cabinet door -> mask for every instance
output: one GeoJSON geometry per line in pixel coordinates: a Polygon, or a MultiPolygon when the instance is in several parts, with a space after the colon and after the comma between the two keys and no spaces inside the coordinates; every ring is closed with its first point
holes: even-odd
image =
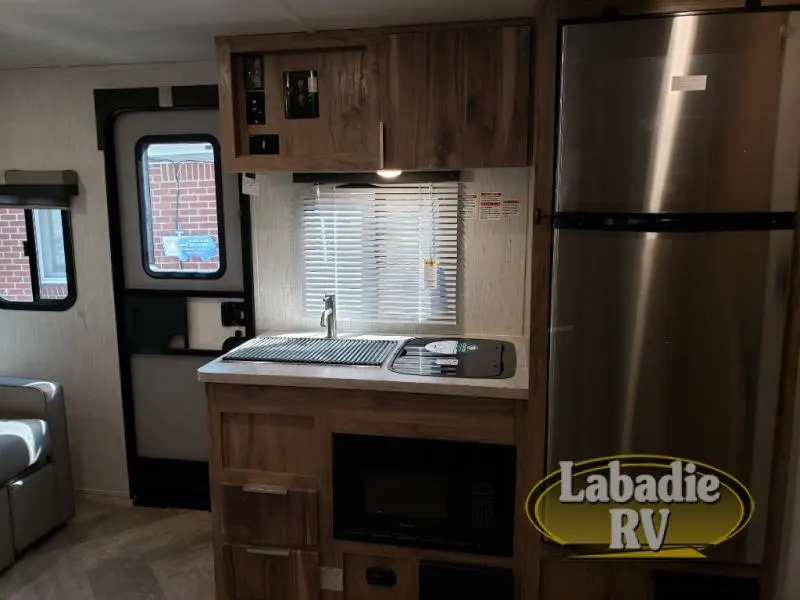
{"type": "Polygon", "coordinates": [[[617,600],[653,600],[650,572],[647,564],[643,560],[641,565],[626,563],[615,563],[603,561],[585,561],[553,558],[542,560],[540,599],[545,600],[606,600],[610,598],[617,600]]]}
{"type": "Polygon", "coordinates": [[[222,485],[223,528],[226,540],[233,543],[298,547],[312,547],[318,545],[318,495],[317,491],[290,489],[282,486],[266,485],[222,485]]]}
{"type": "Polygon", "coordinates": [[[406,169],[471,168],[528,165],[530,94],[530,26],[510,27],[479,28],[400,33],[390,35],[388,55],[388,90],[383,112],[386,120],[385,139],[386,167],[406,169]]]}
{"type": "Polygon", "coordinates": [[[309,416],[274,414],[260,414],[229,412],[223,412],[220,418],[221,454],[221,464],[224,469],[247,470],[265,473],[278,473],[312,477],[320,474],[320,459],[318,450],[318,432],[314,418],[309,416]],[[303,448],[303,452],[298,452],[297,448],[303,448]]]}
{"type": "Polygon", "coordinates": [[[295,52],[268,52],[257,56],[263,61],[263,90],[245,92],[243,55],[231,56],[233,119],[224,114],[228,91],[223,89],[223,123],[235,129],[232,152],[225,148],[223,165],[226,170],[243,171],[310,171],[375,170],[381,166],[381,131],[378,116],[377,53],[369,45],[358,47],[335,48],[295,52]],[[309,118],[292,118],[286,114],[286,76],[291,73],[307,73],[314,70],[319,115],[309,118]],[[245,108],[248,95],[260,96],[264,106],[263,122],[249,125],[245,108]]]}
{"type": "Polygon", "coordinates": [[[231,600],[315,600],[319,597],[319,562],[317,553],[268,548],[231,546],[226,546],[224,550],[226,585],[228,595],[231,600]]]}

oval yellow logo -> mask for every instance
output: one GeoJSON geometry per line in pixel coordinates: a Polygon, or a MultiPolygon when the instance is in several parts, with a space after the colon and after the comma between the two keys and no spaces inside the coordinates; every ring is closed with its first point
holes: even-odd
{"type": "Polygon", "coordinates": [[[747,526],[754,512],[754,501],[748,489],[735,477],[710,465],[676,457],[640,454],[607,457],[578,462],[562,461],[559,468],[535,485],[527,497],[526,512],[531,524],[546,537],[559,544],[572,547],[583,555],[594,557],[703,558],[702,549],[720,544],[734,536],[747,526]]]}

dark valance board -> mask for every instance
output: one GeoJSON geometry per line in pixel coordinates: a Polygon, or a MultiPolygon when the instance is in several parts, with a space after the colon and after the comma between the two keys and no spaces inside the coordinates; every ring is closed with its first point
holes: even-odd
{"type": "Polygon", "coordinates": [[[79,192],[78,177],[76,171],[31,171],[11,170],[5,172],[5,184],[0,185],[0,206],[5,207],[34,208],[69,209],[72,197],[77,196],[79,192]]]}

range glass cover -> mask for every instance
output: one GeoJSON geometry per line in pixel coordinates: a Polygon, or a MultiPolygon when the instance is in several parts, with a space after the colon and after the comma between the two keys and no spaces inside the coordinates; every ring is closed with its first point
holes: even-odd
{"type": "Polygon", "coordinates": [[[494,340],[447,338],[415,338],[407,341],[398,353],[390,366],[391,371],[402,374],[426,376],[471,378],[509,378],[514,375],[516,367],[516,353],[512,343],[494,340]]]}

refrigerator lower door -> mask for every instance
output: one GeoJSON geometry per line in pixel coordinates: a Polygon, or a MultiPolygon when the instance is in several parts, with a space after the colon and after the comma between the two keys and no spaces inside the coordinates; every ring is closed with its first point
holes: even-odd
{"type": "Polygon", "coordinates": [[[793,231],[770,231],[695,233],[649,233],[555,230],[548,414],[548,465],[553,471],[561,460],[578,460],[627,453],[664,454],[709,463],[741,479],[756,497],[755,519],[741,535],[708,555],[725,562],[760,563],[763,551],[765,510],[767,499],[793,231]]]}

